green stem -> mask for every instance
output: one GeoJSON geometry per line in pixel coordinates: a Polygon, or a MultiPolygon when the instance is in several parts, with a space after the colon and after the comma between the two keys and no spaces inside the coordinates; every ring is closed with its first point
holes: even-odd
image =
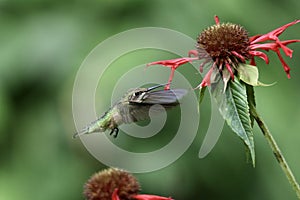
{"type": "Polygon", "coordinates": [[[275,140],[271,134],[269,130],[264,122],[258,114],[255,108],[251,106],[251,112],[257,123],[263,133],[271,148],[278,162],[286,176],[297,195],[298,199],[300,199],[300,189],[299,185],[292,172],[288,165],[288,164],[280,150],[275,140]]]}

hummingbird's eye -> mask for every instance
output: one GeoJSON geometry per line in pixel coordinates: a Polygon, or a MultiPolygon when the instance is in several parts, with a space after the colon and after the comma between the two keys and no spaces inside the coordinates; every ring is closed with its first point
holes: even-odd
{"type": "Polygon", "coordinates": [[[132,95],[137,96],[138,96],[143,92],[139,91],[137,92],[136,92],[132,95]]]}

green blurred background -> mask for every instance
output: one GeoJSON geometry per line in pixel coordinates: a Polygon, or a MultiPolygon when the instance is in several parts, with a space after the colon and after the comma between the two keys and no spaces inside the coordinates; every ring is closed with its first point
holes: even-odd
{"type": "MultiPolygon", "coordinates": [[[[189,1],[179,0],[168,1],[160,0],[145,1],[133,0],[96,1],[14,0],[0,0],[0,165],[0,200],[39,199],[50,200],[83,199],[82,192],[83,184],[94,172],[107,168],[90,155],[79,140],[72,140],[72,134],[76,131],[72,116],[72,89],[76,74],[83,60],[96,45],[110,36],[132,28],[149,26],[170,28],[196,38],[198,33],[208,26],[214,24],[213,16],[217,14],[221,20],[242,24],[252,35],[267,32],[299,17],[300,0],[277,1],[269,0],[264,1],[258,0],[247,1],[239,0],[216,1],[206,0],[193,0],[189,1]]],[[[225,125],[221,138],[211,153],[203,159],[198,159],[198,154],[210,116],[209,104],[207,99],[202,106],[200,129],[194,143],[183,156],[170,166],[155,172],[136,175],[142,184],[143,192],[171,196],[177,200],[186,199],[259,199],[270,200],[297,199],[258,128],[254,129],[256,146],[257,164],[255,168],[247,163],[242,142],[225,125]]],[[[265,83],[278,82],[274,86],[256,88],[258,109],[273,133],[296,176],[300,180],[299,144],[300,140],[300,95],[299,91],[300,77],[300,44],[292,44],[294,55],[293,59],[285,58],[291,68],[292,79],[288,80],[279,62],[274,53],[270,53],[271,64],[267,66],[259,60],[260,80],[265,83]]],[[[281,37],[287,39],[299,38],[300,27],[297,25],[288,29],[281,37]]],[[[155,61],[162,58],[148,57],[145,62],[155,61]]],[[[191,80],[195,86],[201,80],[191,80]]]]}

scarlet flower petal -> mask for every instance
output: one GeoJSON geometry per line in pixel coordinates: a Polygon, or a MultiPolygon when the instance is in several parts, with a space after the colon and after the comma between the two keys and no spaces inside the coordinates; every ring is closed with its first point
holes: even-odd
{"type": "Polygon", "coordinates": [[[258,34],[260,35],[256,35],[249,38],[250,43],[258,38],[262,36],[262,34],[258,34]]]}
{"type": "Polygon", "coordinates": [[[225,65],[230,74],[232,80],[234,80],[234,75],[230,65],[228,65],[230,64],[226,62],[225,65]]]}
{"type": "MultiPolygon", "coordinates": [[[[276,52],[280,48],[282,48],[286,55],[290,57],[292,57],[293,50],[289,49],[291,48],[286,47],[286,45],[282,42],[279,43],[281,44],[277,43],[271,43],[257,44],[253,44],[250,46],[252,50],[253,49],[259,49],[268,50],[266,51],[271,50],[276,52]]],[[[291,41],[290,43],[292,43],[291,41]]]]}
{"type": "Polygon", "coordinates": [[[209,60],[205,60],[200,64],[199,69],[199,70],[202,74],[204,66],[211,61],[209,60]]]}
{"type": "Polygon", "coordinates": [[[292,52],[294,51],[284,45],[283,45],[281,41],[279,44],[282,49],[286,55],[286,56],[290,56],[288,57],[292,58],[292,52]]]}
{"type": "Polygon", "coordinates": [[[258,44],[254,44],[250,45],[250,48],[253,50],[257,49],[270,50],[276,50],[278,48],[278,44],[276,43],[260,43],[258,44]]]}
{"type": "Polygon", "coordinates": [[[174,76],[175,68],[171,68],[171,72],[169,78],[168,83],[166,84],[164,89],[167,90],[171,89],[170,88],[170,85],[174,76]]]}
{"type": "Polygon", "coordinates": [[[293,50],[292,50],[289,48],[285,46],[291,43],[300,42],[300,40],[284,40],[286,41],[281,41],[281,44],[285,47],[282,47],[282,48],[286,55],[290,57],[291,59],[292,57],[293,50]]]}
{"type": "Polygon", "coordinates": [[[188,52],[188,56],[191,57],[192,54],[194,57],[198,57],[198,51],[196,50],[191,50],[188,52]]]}
{"type": "Polygon", "coordinates": [[[243,56],[235,51],[231,51],[231,53],[237,57],[243,62],[245,62],[245,60],[244,56],[243,56]]]}
{"type": "Polygon", "coordinates": [[[148,63],[147,66],[156,65],[161,65],[172,68],[171,69],[171,72],[169,78],[168,83],[165,87],[165,90],[169,90],[170,89],[170,85],[174,76],[174,72],[179,66],[191,61],[196,60],[199,58],[197,57],[192,57],[194,58],[186,57],[182,57],[184,58],[180,58],[168,60],[159,61],[148,63]]]}
{"type": "Polygon", "coordinates": [[[294,39],[293,40],[289,40],[281,41],[282,44],[287,45],[291,43],[300,42],[300,40],[294,39]]]}
{"type": "Polygon", "coordinates": [[[252,38],[251,44],[261,42],[263,42],[267,40],[277,40],[275,39],[279,37],[278,36],[282,34],[288,27],[296,24],[300,22],[300,20],[296,20],[294,21],[289,23],[270,32],[266,34],[264,34],[258,37],[254,36],[255,37],[257,37],[253,40],[252,38]]]}
{"type": "Polygon", "coordinates": [[[196,88],[196,89],[198,88],[202,89],[201,88],[205,87],[210,86],[211,80],[211,76],[214,69],[215,71],[215,67],[213,67],[215,66],[211,67],[205,76],[202,81],[196,88]]]}
{"type": "Polygon", "coordinates": [[[258,51],[249,51],[250,55],[255,56],[257,56],[263,59],[266,63],[267,65],[269,62],[269,60],[266,54],[262,52],[258,51]]]}
{"type": "Polygon", "coordinates": [[[250,61],[250,65],[256,66],[256,63],[254,57],[252,57],[250,61]]]}
{"type": "Polygon", "coordinates": [[[216,14],[214,17],[216,25],[219,25],[220,23],[219,18],[216,14]]]}
{"type": "Polygon", "coordinates": [[[156,65],[161,65],[172,68],[176,68],[175,69],[181,65],[186,64],[184,63],[190,62],[199,58],[182,57],[184,58],[170,59],[172,60],[165,60],[153,62],[147,64],[147,66],[156,65]]]}
{"type": "Polygon", "coordinates": [[[290,78],[290,68],[287,64],[283,59],[281,55],[279,50],[276,52],[278,57],[279,57],[279,59],[281,62],[285,72],[286,72],[288,78],[290,78]]]}
{"type": "Polygon", "coordinates": [[[134,195],[133,198],[137,200],[173,200],[172,198],[168,197],[163,197],[155,195],[139,194],[138,195],[134,195]]]}
{"type": "Polygon", "coordinates": [[[118,188],[115,188],[112,194],[112,200],[120,200],[120,199],[118,195],[118,188]]]}

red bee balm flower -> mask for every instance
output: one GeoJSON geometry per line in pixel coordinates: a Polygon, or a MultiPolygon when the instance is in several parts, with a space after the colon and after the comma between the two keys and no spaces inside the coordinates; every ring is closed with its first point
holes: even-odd
{"type": "MultiPolygon", "coordinates": [[[[171,198],[163,197],[155,195],[141,194],[135,194],[137,195],[132,195],[131,198],[133,200],[174,200],[171,198]]],[[[112,200],[121,200],[119,196],[118,195],[118,189],[115,189],[112,195],[112,200]]]]}
{"type": "Polygon", "coordinates": [[[286,56],[292,57],[292,50],[286,46],[291,43],[300,42],[300,40],[288,40],[280,41],[278,37],[290,26],[294,25],[300,22],[300,20],[296,20],[272,31],[266,34],[249,37],[247,31],[240,25],[229,23],[224,23],[220,24],[219,19],[216,15],[215,18],[216,25],[209,27],[200,33],[197,39],[197,50],[192,50],[187,54],[196,56],[194,57],[187,57],[160,61],[149,63],[148,66],[158,64],[172,68],[168,83],[164,89],[169,89],[171,83],[174,75],[174,71],[181,65],[196,60],[204,60],[200,66],[200,72],[202,72],[204,64],[212,63],[211,67],[198,87],[202,88],[210,85],[211,73],[217,68],[220,72],[226,69],[230,77],[233,81],[235,73],[238,69],[239,64],[244,63],[248,60],[250,60],[250,65],[256,66],[254,58],[257,57],[262,58],[268,65],[269,61],[268,56],[260,50],[274,51],[277,55],[289,79],[290,77],[290,68],[283,59],[280,50],[281,48],[286,56]]]}
{"type": "Polygon", "coordinates": [[[114,168],[110,168],[99,172],[93,175],[86,183],[84,187],[84,195],[87,200],[172,200],[172,198],[168,198],[155,195],[138,194],[140,190],[140,186],[136,178],[131,174],[123,170],[118,169],[114,168]]]}

